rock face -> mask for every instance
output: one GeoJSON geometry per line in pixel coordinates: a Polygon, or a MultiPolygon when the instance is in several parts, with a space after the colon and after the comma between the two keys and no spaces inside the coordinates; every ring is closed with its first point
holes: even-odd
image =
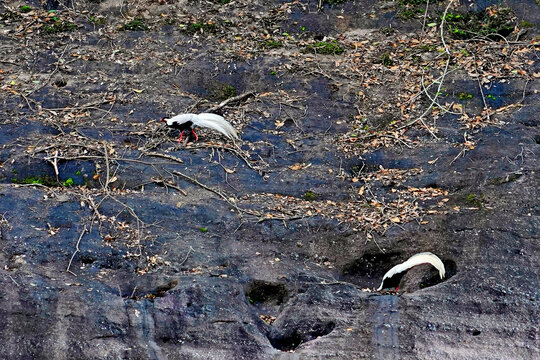
{"type": "MultiPolygon", "coordinates": [[[[438,33],[447,3],[430,4],[429,21],[422,34],[422,16],[414,2],[328,1],[298,1],[204,1],[66,2],[29,2],[30,11],[11,1],[0,12],[0,102],[0,340],[0,359],[539,359],[538,241],[540,236],[540,193],[539,66],[535,58],[534,26],[527,34],[516,29],[506,42],[464,41],[445,31],[448,54],[438,33]],[[242,141],[235,145],[203,129],[196,144],[181,144],[158,122],[161,117],[182,112],[210,111],[225,115],[241,134],[242,141]],[[447,277],[441,281],[429,266],[414,267],[401,280],[400,291],[374,292],[386,270],[419,252],[431,251],[444,261],[447,277]]],[[[538,23],[540,15],[533,0],[512,8],[511,24],[538,23]]],[[[478,6],[455,6],[447,14],[483,10],[478,6]]],[[[506,13],[499,8],[489,8],[491,16],[506,13]]]]}

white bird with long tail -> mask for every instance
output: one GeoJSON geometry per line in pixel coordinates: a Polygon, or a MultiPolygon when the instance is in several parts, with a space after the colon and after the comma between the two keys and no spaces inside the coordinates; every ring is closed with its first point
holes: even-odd
{"type": "Polygon", "coordinates": [[[442,280],[445,275],[445,268],[443,263],[439,257],[430,252],[423,252],[414,255],[404,262],[393,267],[384,275],[380,287],[376,290],[378,291],[382,290],[385,279],[390,278],[399,273],[406,271],[415,266],[423,264],[431,264],[439,271],[439,275],[442,280]]]}
{"type": "Polygon", "coordinates": [[[182,142],[184,131],[191,131],[188,136],[188,142],[193,135],[196,141],[198,137],[194,130],[195,126],[209,128],[219,132],[231,139],[239,139],[236,131],[232,125],[221,116],[216,114],[208,113],[194,114],[189,113],[185,114],[180,114],[168,119],[162,118],[161,122],[166,122],[167,126],[180,130],[180,138],[177,140],[182,142]]]}

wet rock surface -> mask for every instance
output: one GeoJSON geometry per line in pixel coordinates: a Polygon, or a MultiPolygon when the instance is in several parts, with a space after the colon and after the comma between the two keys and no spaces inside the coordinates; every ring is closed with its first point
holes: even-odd
{"type": "MultiPolygon", "coordinates": [[[[464,42],[447,37],[452,65],[438,92],[436,82],[445,68],[445,50],[438,33],[447,2],[432,2],[426,27],[417,7],[399,2],[346,1],[341,3],[310,1],[243,1],[9,2],[0,11],[0,259],[0,316],[1,358],[15,359],[459,359],[538,359],[538,240],[540,236],[540,150],[537,33],[523,22],[539,25],[535,1],[511,3],[515,31],[504,42],[480,39],[464,42]],[[214,108],[237,128],[243,139],[235,145],[204,128],[195,144],[176,143],[178,133],[162,128],[160,118],[182,112],[201,112],[214,108]],[[399,291],[374,292],[387,270],[424,250],[438,255],[447,268],[444,280],[426,264],[412,269],[397,283],[399,291]],[[307,46],[322,41],[344,47],[344,54],[311,54],[307,46]],[[434,103],[439,102],[421,121],[411,122],[434,103]],[[429,95],[422,94],[424,76],[429,95]]],[[[450,6],[448,13],[484,10],[491,2],[450,6]]]]}

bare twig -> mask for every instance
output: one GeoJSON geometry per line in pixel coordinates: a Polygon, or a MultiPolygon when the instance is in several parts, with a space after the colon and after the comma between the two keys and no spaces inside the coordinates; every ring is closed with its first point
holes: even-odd
{"type": "MultiPolygon", "coordinates": [[[[438,86],[437,91],[431,102],[431,103],[428,107],[424,112],[424,113],[417,118],[400,127],[399,127],[395,130],[400,130],[410,126],[423,119],[431,110],[435,104],[438,97],[440,93],[440,90],[442,86],[445,75],[447,74],[448,68],[450,61],[450,57],[448,57],[443,74],[440,81],[438,86]]],[[[432,135],[434,135],[433,132],[432,135]]]]}
{"type": "Polygon", "coordinates": [[[107,143],[103,141],[104,153],[106,169],[106,179],[104,187],[104,189],[107,193],[108,191],[108,187],[110,179],[109,177],[110,175],[110,170],[108,154],[108,150],[107,143]]]}
{"type": "Polygon", "coordinates": [[[166,187],[170,187],[178,191],[185,196],[187,196],[187,193],[182,189],[176,185],[169,181],[168,181],[161,179],[152,179],[150,183],[162,184],[162,185],[166,187]]]}
{"type": "Polygon", "coordinates": [[[192,251],[194,251],[194,249],[190,246],[188,250],[188,253],[187,254],[181,263],[177,264],[180,266],[184,264],[187,260],[192,251]]]}
{"type": "MultiPolygon", "coordinates": [[[[212,192],[216,194],[230,204],[230,200],[224,195],[219,191],[212,188],[204,184],[193,178],[178,171],[174,170],[173,173],[174,174],[184,178],[208,191],[212,192]]],[[[236,207],[236,205],[233,206],[236,207]]]]}
{"type": "Polygon", "coordinates": [[[262,168],[258,166],[257,167],[253,166],[249,160],[242,152],[239,148],[237,148],[226,146],[217,145],[209,144],[204,144],[206,145],[190,146],[185,148],[188,149],[216,149],[220,150],[229,151],[233,153],[239,158],[244,161],[245,164],[251,169],[257,171],[260,175],[262,172],[262,168]]]}
{"type": "Polygon", "coordinates": [[[206,112],[214,112],[222,108],[232,102],[234,102],[242,100],[246,98],[255,94],[255,92],[251,91],[250,91],[243,94],[229,98],[223,101],[219,104],[206,110],[206,112]]]}
{"type": "Polygon", "coordinates": [[[28,96],[40,90],[46,86],[47,86],[49,82],[56,73],[58,70],[61,62],[60,61],[64,55],[70,45],[69,42],[64,48],[61,54],[57,57],[57,61],[55,63],[55,68],[49,75],[45,82],[40,86],[32,90],[26,94],[24,95],[28,96]]]}
{"type": "Polygon", "coordinates": [[[67,266],[66,271],[67,272],[71,273],[72,275],[77,276],[77,275],[70,270],[71,265],[74,258],[77,253],[80,252],[79,245],[84,235],[87,231],[87,229],[85,225],[83,229],[84,230],[82,230],[78,239],[75,246],[75,250],[72,255],[67,266]]]}
{"type": "Polygon", "coordinates": [[[458,154],[449,164],[450,165],[452,165],[459,157],[464,156],[465,153],[469,150],[467,147],[467,143],[469,142],[467,138],[467,132],[465,132],[463,136],[464,136],[464,145],[465,145],[462,149],[458,154]]]}
{"type": "Polygon", "coordinates": [[[522,98],[518,103],[518,104],[522,104],[524,102],[526,93],[526,88],[530,80],[528,79],[527,79],[523,89],[522,98]]]}
{"type": "Polygon", "coordinates": [[[13,65],[18,66],[22,65],[19,63],[14,62],[5,60],[1,60],[0,58],[0,63],[13,65]]]}
{"type": "Polygon", "coordinates": [[[260,217],[260,214],[247,210],[239,208],[235,202],[231,200],[221,192],[206,185],[193,178],[178,171],[174,170],[173,173],[174,174],[184,178],[193,183],[201,187],[206,190],[216,194],[224,200],[231,206],[236,209],[238,213],[244,213],[255,216],[260,217]]]}
{"type": "MultiPolygon", "coordinates": [[[[424,74],[422,74],[422,77],[421,82],[423,90],[426,95],[430,100],[435,102],[435,105],[443,111],[450,114],[457,115],[462,115],[462,113],[452,112],[454,111],[449,110],[445,107],[439,103],[435,100],[433,98],[429,92],[424,83],[424,74]]],[[[451,106],[455,103],[453,103],[449,106],[451,106]]]]}
{"type": "Polygon", "coordinates": [[[424,15],[422,27],[422,37],[424,37],[425,32],[425,28],[427,17],[429,5],[429,0],[427,0],[426,5],[426,7],[424,11],[424,15]]]}
{"type": "Polygon", "coordinates": [[[440,31],[441,40],[445,49],[446,54],[450,57],[451,55],[448,47],[444,39],[444,27],[446,20],[446,16],[450,7],[452,4],[454,0],[450,0],[443,14],[441,22],[440,31]]]}
{"type": "Polygon", "coordinates": [[[184,164],[183,160],[182,160],[179,158],[171,155],[158,153],[154,152],[148,152],[143,154],[147,156],[159,157],[171,160],[177,162],[181,164],[184,164]]]}

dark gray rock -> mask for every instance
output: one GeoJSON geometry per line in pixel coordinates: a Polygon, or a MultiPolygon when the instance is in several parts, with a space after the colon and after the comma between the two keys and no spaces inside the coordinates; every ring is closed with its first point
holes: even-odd
{"type": "MultiPolygon", "coordinates": [[[[398,18],[399,2],[349,1],[316,9],[317,1],[196,2],[101,3],[102,12],[93,0],[67,11],[62,5],[72,2],[48,1],[42,5],[79,24],[74,32],[44,35],[29,19],[0,17],[1,69],[0,128],[0,359],[539,359],[538,240],[540,236],[540,176],[537,77],[497,83],[489,89],[494,110],[522,101],[522,106],[494,115],[491,124],[466,131],[455,115],[446,114],[437,119],[438,140],[418,125],[406,133],[416,146],[393,145],[364,152],[342,149],[361,111],[369,112],[368,128],[381,131],[399,116],[399,109],[376,110],[390,101],[396,92],[392,84],[366,89],[361,80],[339,72],[339,59],[314,56],[307,67],[296,62],[308,42],[331,37],[350,40],[346,52],[359,52],[359,69],[372,77],[391,75],[390,70],[361,68],[376,61],[351,44],[364,39],[366,48],[392,37],[376,30],[390,26],[400,34],[419,29],[419,23],[398,18]],[[443,197],[417,201],[418,208],[441,210],[386,229],[384,234],[361,228],[329,212],[328,202],[360,201],[361,177],[381,169],[422,169],[416,175],[392,181],[372,180],[369,190],[375,199],[399,199],[394,191],[412,187],[448,191],[443,197]],[[251,90],[258,95],[219,109],[240,131],[243,142],[233,151],[218,145],[223,139],[210,131],[200,130],[200,143],[190,148],[173,141],[176,134],[159,127],[159,118],[186,111],[202,112],[221,101],[233,87],[236,95],[251,90]],[[442,259],[448,272],[443,280],[426,264],[403,274],[399,292],[374,292],[385,272],[417,252],[432,251],[442,259]],[[151,27],[150,31],[120,31],[126,17],[141,16],[151,27]],[[289,209],[284,202],[249,202],[266,194],[301,202],[306,209],[289,209]],[[219,34],[203,28],[191,34],[179,25],[216,20],[219,34]],[[295,38],[281,48],[264,48],[267,37],[278,36],[295,38]],[[281,206],[286,219],[270,220],[266,215],[281,206]],[[184,163],[150,156],[150,151],[176,157],[184,163]],[[246,41],[258,45],[252,54],[239,46],[246,41]],[[474,148],[463,152],[465,131],[474,148]],[[177,170],[200,183],[173,175],[177,170]],[[102,14],[105,24],[87,17],[102,14]],[[370,95],[361,99],[359,89],[370,95]],[[78,14],[79,7],[92,11],[78,14]]],[[[484,108],[477,81],[457,72],[450,75],[440,99],[451,103],[462,90],[475,95],[466,106],[472,115],[484,108]]],[[[533,22],[539,15],[524,14],[519,1],[514,10],[533,22]]],[[[524,68],[532,74],[539,72],[537,63],[524,68]]],[[[432,4],[437,12],[443,4],[432,4]]]]}

